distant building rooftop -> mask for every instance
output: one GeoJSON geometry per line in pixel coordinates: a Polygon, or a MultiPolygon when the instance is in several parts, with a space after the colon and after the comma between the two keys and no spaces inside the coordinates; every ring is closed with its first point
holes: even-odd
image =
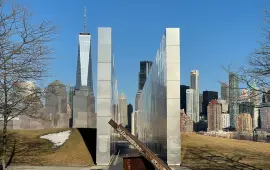
{"type": "Polygon", "coordinates": [[[90,33],[81,33],[78,35],[90,35],[90,33]]]}
{"type": "Polygon", "coordinates": [[[49,86],[65,86],[61,81],[57,80],[55,80],[55,81],[49,84],[49,86]]]}

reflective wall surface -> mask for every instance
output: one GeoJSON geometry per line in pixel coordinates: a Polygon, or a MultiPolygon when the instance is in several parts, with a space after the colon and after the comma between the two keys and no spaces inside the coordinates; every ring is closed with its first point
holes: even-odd
{"type": "Polygon", "coordinates": [[[114,144],[113,131],[111,127],[108,123],[110,119],[115,117],[113,111],[115,110],[113,105],[115,104],[115,88],[116,86],[115,75],[113,67],[114,63],[113,64],[112,49],[112,39],[111,35],[112,29],[108,27],[102,27],[98,29],[98,60],[97,83],[97,152],[96,163],[99,165],[108,165],[110,161],[110,157],[114,150],[114,144]]]}
{"type": "Polygon", "coordinates": [[[138,101],[138,110],[137,121],[139,139],[147,145],[151,150],[159,155],[159,157],[166,161],[170,165],[180,165],[180,158],[181,153],[180,142],[180,87],[180,28],[166,28],[165,34],[162,37],[161,44],[151,68],[150,72],[138,101]]]}

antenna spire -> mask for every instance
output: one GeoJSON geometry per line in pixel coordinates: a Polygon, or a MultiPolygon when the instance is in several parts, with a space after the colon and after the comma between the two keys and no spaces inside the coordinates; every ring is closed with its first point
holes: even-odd
{"type": "Polygon", "coordinates": [[[84,31],[86,34],[86,5],[84,8],[84,31]]]}

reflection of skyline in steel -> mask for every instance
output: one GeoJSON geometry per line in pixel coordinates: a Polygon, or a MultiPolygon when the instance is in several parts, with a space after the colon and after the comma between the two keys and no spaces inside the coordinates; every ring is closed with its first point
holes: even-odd
{"type": "Polygon", "coordinates": [[[151,61],[140,61],[140,69],[138,83],[138,90],[142,90],[145,83],[147,79],[149,73],[151,69],[151,67],[153,62],[151,61]]]}

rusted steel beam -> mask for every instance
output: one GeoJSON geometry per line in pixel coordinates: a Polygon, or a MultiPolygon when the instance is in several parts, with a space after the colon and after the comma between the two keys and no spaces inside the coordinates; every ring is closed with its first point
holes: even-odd
{"type": "Polygon", "coordinates": [[[157,156],[147,147],[141,142],[137,139],[127,130],[121,124],[119,125],[111,119],[108,123],[120,134],[132,145],[148,160],[159,170],[173,170],[157,156]]]}

